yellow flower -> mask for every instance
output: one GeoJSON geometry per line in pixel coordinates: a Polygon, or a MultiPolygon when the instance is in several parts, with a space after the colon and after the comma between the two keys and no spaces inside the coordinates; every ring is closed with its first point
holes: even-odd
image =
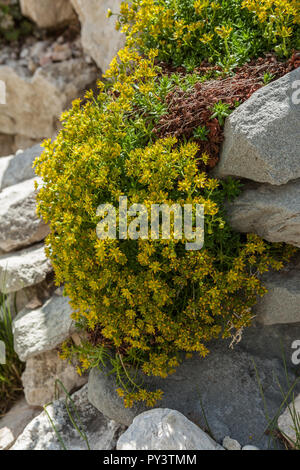
{"type": "Polygon", "coordinates": [[[216,27],[215,30],[218,35],[224,40],[229,38],[233,29],[232,27],[223,25],[220,27],[216,27]]]}
{"type": "Polygon", "coordinates": [[[207,44],[213,40],[214,35],[212,34],[204,34],[200,39],[201,42],[205,44],[207,44]]]}

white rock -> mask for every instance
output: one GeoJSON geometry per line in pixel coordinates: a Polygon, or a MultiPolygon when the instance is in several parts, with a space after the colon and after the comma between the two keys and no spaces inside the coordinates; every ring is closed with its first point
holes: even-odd
{"type": "Polygon", "coordinates": [[[71,318],[72,310],[69,303],[69,298],[65,297],[60,297],[55,295],[50,299],[40,308],[31,311],[27,309],[20,312],[15,319],[13,323],[14,347],[20,359],[24,362],[31,357],[53,349],[55,348],[72,335],[75,331],[75,325],[71,318]]]}
{"type": "Polygon", "coordinates": [[[34,187],[34,183],[35,179],[31,179],[7,188],[0,193],[0,248],[2,251],[9,252],[31,245],[44,239],[49,234],[49,227],[36,215],[36,197],[37,193],[34,187]]]}
{"type": "Polygon", "coordinates": [[[5,450],[9,449],[15,441],[14,435],[12,434],[11,430],[7,427],[4,427],[0,428],[0,450],[5,450]]]}
{"type": "Polygon", "coordinates": [[[55,399],[57,391],[59,392],[59,396],[63,396],[64,392],[59,386],[58,390],[56,386],[56,381],[59,380],[63,383],[68,392],[74,391],[84,385],[87,381],[87,376],[79,376],[74,365],[62,360],[58,355],[58,351],[54,350],[29,358],[26,363],[26,367],[22,377],[25,397],[28,404],[34,406],[43,406],[55,399]]]}
{"type": "Polygon", "coordinates": [[[300,415],[300,393],[278,418],[278,429],[282,434],[290,443],[294,447],[295,443],[299,444],[299,436],[297,437],[297,433],[299,434],[299,428],[296,433],[296,427],[298,427],[295,422],[299,423],[300,415]]]}
{"type": "Polygon", "coordinates": [[[117,450],[212,450],[223,450],[223,448],[219,445],[197,426],[178,411],[167,409],[154,409],[143,413],[136,417],[131,425],[123,435],[119,439],[117,445],[117,450]]]}
{"type": "Polygon", "coordinates": [[[221,177],[230,176],[243,177],[257,182],[268,183],[275,185],[281,185],[300,177],[300,138],[300,106],[293,101],[293,94],[295,90],[292,85],[300,79],[300,67],[257,91],[249,99],[233,112],[226,121],[225,128],[225,139],[219,163],[215,171],[216,175],[221,177]]]}
{"type": "Polygon", "coordinates": [[[119,13],[121,0],[71,0],[72,4],[78,15],[82,26],[81,37],[83,47],[86,53],[92,57],[103,72],[109,67],[110,63],[119,50],[124,46],[125,41],[125,37],[115,29],[115,17],[107,18],[107,14],[109,7],[115,13],[119,13]]]}
{"type": "Polygon", "coordinates": [[[21,11],[23,15],[29,18],[34,22],[41,28],[56,28],[68,23],[74,20],[76,16],[72,7],[69,0],[20,0],[21,11]]]}
{"type": "Polygon", "coordinates": [[[43,244],[38,244],[28,248],[11,254],[5,255],[0,257],[0,291],[7,294],[8,293],[16,292],[24,288],[38,284],[46,279],[46,277],[52,270],[51,264],[46,256],[43,244]]]}
{"type": "Polygon", "coordinates": [[[4,417],[0,419],[0,450],[5,450],[11,447],[18,437],[23,431],[29,422],[30,422],[41,412],[40,408],[30,407],[26,402],[24,398],[22,398],[16,403],[4,417]]]}
{"type": "MultiPolygon", "coordinates": [[[[108,420],[96,409],[89,402],[87,396],[87,389],[86,386],[72,396],[83,430],[86,434],[91,450],[111,450],[115,448],[117,438],[122,428],[113,421],[108,420]]],[[[38,416],[28,425],[11,450],[61,450],[62,448],[45,412],[38,416]]],[[[67,450],[87,450],[87,445],[72,425],[68,416],[64,398],[56,401],[50,406],[47,407],[47,411],[53,422],[67,450]]],[[[78,425],[79,423],[71,407],[71,412],[78,425]]]]}
{"type": "Polygon", "coordinates": [[[241,446],[238,441],[233,439],[228,436],[226,436],[223,441],[223,447],[227,450],[241,450],[241,446]]]}
{"type": "Polygon", "coordinates": [[[33,163],[36,158],[42,153],[43,148],[38,144],[24,151],[20,151],[16,152],[15,156],[4,157],[0,159],[0,190],[27,180],[31,179],[35,177],[35,173],[33,167],[33,163]]]}

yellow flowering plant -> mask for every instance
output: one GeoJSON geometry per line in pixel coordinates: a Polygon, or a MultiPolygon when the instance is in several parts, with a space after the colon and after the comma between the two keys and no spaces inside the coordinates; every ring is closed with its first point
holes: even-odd
{"type": "Polygon", "coordinates": [[[295,250],[291,247],[267,243],[255,235],[245,236],[232,231],[226,220],[225,201],[239,194],[239,183],[231,180],[220,182],[208,176],[202,168],[208,158],[207,154],[199,155],[199,147],[195,140],[184,141],[172,136],[158,139],[152,131],[156,123],[166,110],[165,99],[172,85],[155,64],[157,52],[151,51],[143,58],[134,47],[126,46],[113,61],[106,75],[107,82],[98,82],[99,91],[98,96],[88,91],[85,102],[78,100],[62,115],[62,129],[54,142],[46,141],[44,153],[36,160],[36,173],[43,178],[38,197],[38,212],[52,228],[46,242],[46,250],[55,270],[57,285],[64,283],[66,295],[70,297],[77,326],[88,333],[81,345],[65,344],[62,349],[62,357],[66,358],[76,355],[80,363],[79,372],[94,367],[104,368],[110,363],[118,382],[118,392],[128,407],[138,400],[145,401],[150,407],[163,396],[161,390],[149,392],[136,378],[132,370],[137,369],[147,376],[166,377],[174,372],[185,356],[196,353],[203,357],[207,356],[209,340],[220,337],[231,337],[251,323],[251,309],[257,298],[266,292],[258,277],[271,268],[279,270],[295,250]],[[96,229],[99,219],[97,209],[100,204],[112,203],[117,209],[120,196],[127,196],[128,204],[143,203],[148,209],[153,204],[203,204],[205,213],[205,245],[200,251],[186,251],[185,240],[176,238],[152,240],[98,239],[96,229]]]}
{"type": "Polygon", "coordinates": [[[123,1],[117,25],[127,36],[128,45],[137,45],[143,54],[147,54],[150,49],[158,49],[160,60],[186,66],[190,71],[204,59],[220,65],[226,70],[230,70],[236,66],[267,52],[275,52],[281,56],[291,55],[293,49],[300,49],[300,12],[299,0],[133,0],[132,2],[123,1]]]}
{"type": "Polygon", "coordinates": [[[299,48],[300,3],[299,0],[243,0],[242,7],[253,13],[253,16],[262,31],[263,37],[267,40],[269,45],[275,45],[275,51],[284,55],[284,56],[288,56],[290,52],[290,48],[293,41],[293,35],[297,33],[297,38],[296,47],[299,48]]]}

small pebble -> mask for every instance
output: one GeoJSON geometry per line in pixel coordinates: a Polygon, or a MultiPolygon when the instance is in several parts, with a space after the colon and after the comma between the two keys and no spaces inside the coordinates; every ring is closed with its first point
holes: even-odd
{"type": "Polygon", "coordinates": [[[227,450],[241,450],[241,446],[238,441],[237,441],[233,439],[228,436],[226,436],[223,441],[223,447],[227,450]]]}

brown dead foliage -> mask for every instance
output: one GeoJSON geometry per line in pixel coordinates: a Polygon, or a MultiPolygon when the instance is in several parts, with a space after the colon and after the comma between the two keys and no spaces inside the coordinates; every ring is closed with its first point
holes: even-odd
{"type": "MultiPolygon", "coordinates": [[[[230,109],[234,109],[237,102],[242,103],[249,99],[252,94],[264,85],[264,74],[268,73],[277,79],[300,66],[300,52],[294,54],[288,62],[280,62],[275,56],[271,55],[256,60],[236,69],[234,75],[225,78],[221,76],[215,79],[196,83],[192,91],[184,91],[178,87],[168,94],[166,99],[169,112],[161,117],[153,132],[160,138],[168,136],[175,136],[180,139],[184,137],[188,139],[192,137],[195,129],[200,126],[205,126],[209,131],[206,141],[197,140],[199,147],[199,158],[205,151],[210,157],[208,168],[212,168],[218,163],[220,148],[224,138],[223,128],[221,127],[217,118],[211,119],[214,104],[221,101],[229,105],[230,109]]],[[[203,64],[194,71],[201,75],[213,72],[221,72],[220,67],[203,64]]],[[[176,70],[167,68],[163,71],[170,74],[176,70]]],[[[175,72],[185,75],[184,69],[180,68],[175,72]]]]}

